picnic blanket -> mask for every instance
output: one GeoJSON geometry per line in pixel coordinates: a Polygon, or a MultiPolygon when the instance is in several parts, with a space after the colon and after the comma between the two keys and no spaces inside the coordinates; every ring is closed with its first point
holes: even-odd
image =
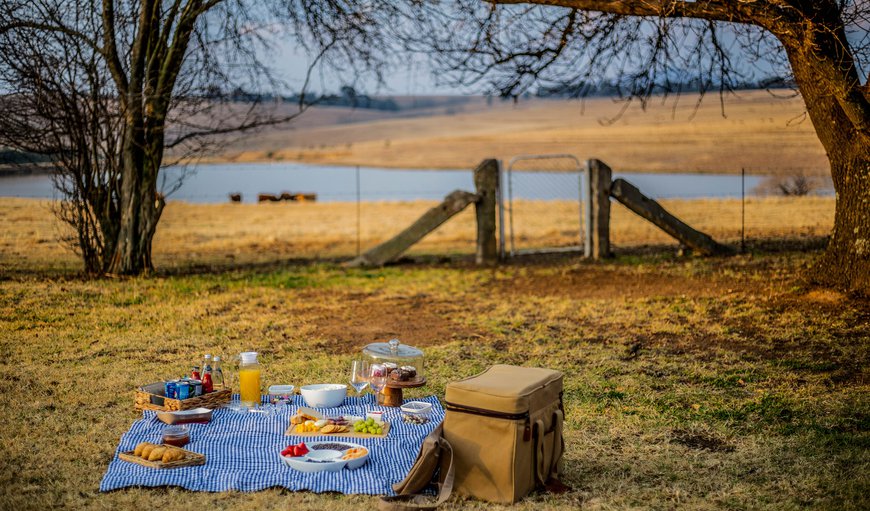
{"type": "MultiPolygon", "coordinates": [[[[153,469],[118,459],[118,453],[131,450],[141,441],[160,443],[165,424],[157,419],[156,412],[146,411],[121,438],[120,444],[100,484],[100,491],[109,491],[130,486],[178,486],[189,490],[217,492],[230,490],[255,491],[273,487],[320,492],[332,491],[347,494],[394,494],[390,485],[403,479],[413,463],[424,439],[443,419],[444,411],[435,395],[417,400],[433,403],[431,420],[424,425],[404,424],[399,408],[375,407],[384,411],[384,419],[392,424],[387,438],[360,438],[344,439],[366,446],[370,452],[369,461],[359,469],[335,472],[301,473],[285,465],[280,457],[280,451],[289,444],[315,441],[312,437],[284,436],[291,416],[304,402],[301,396],[295,396],[292,404],[270,414],[242,413],[223,408],[215,411],[209,424],[189,424],[191,442],[184,448],[207,455],[206,465],[170,469],[153,469]]],[[[359,414],[360,406],[372,407],[371,399],[348,397],[342,407],[320,410],[327,416],[359,414]]],[[[316,440],[329,440],[329,435],[316,440]]]]}

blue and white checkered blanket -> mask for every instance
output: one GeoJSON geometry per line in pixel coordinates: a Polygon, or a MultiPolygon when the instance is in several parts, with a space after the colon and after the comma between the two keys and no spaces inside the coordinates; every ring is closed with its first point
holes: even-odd
{"type": "MultiPolygon", "coordinates": [[[[120,460],[117,453],[132,450],[140,441],[161,442],[163,423],[157,419],[156,412],[144,411],[142,419],[135,421],[130,430],[122,436],[119,447],[100,485],[100,491],[108,491],[131,486],[176,486],[195,491],[256,491],[272,487],[319,492],[333,491],[348,494],[394,494],[390,485],[404,478],[414,461],[424,438],[443,420],[444,410],[435,396],[419,399],[433,404],[431,420],[424,425],[404,424],[399,408],[377,407],[391,426],[387,438],[353,438],[348,440],[366,446],[371,453],[368,462],[359,469],[335,472],[301,473],[284,464],[280,457],[280,451],[289,444],[312,441],[311,437],[285,436],[291,415],[304,403],[301,396],[294,396],[294,402],[282,410],[267,414],[235,412],[227,409],[216,409],[209,424],[189,424],[191,442],[184,448],[207,455],[206,465],[160,470],[120,460]]],[[[371,398],[348,397],[342,407],[320,410],[326,417],[358,413],[361,405],[371,407],[371,398]]]]}

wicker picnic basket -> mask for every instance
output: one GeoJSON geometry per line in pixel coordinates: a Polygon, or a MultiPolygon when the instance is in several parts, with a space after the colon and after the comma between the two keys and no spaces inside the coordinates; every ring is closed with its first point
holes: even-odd
{"type": "Polygon", "coordinates": [[[203,395],[182,400],[177,399],[167,398],[161,395],[148,392],[148,386],[136,390],[135,399],[135,409],[140,410],[171,411],[175,411],[186,410],[203,407],[213,409],[221,407],[222,405],[230,402],[233,392],[229,389],[220,389],[203,395]]]}

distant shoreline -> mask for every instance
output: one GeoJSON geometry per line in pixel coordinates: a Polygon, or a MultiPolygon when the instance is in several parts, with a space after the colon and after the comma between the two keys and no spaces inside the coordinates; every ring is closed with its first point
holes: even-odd
{"type": "Polygon", "coordinates": [[[43,164],[35,164],[33,165],[0,165],[0,177],[16,177],[32,175],[48,175],[54,173],[54,167],[43,164]]]}

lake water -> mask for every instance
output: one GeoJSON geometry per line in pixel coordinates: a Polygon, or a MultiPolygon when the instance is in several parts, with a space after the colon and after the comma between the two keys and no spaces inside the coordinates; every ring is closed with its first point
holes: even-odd
{"type": "MultiPolygon", "coordinates": [[[[169,190],[181,175],[186,175],[180,187],[169,195],[167,199],[206,203],[227,202],[229,193],[241,192],[244,202],[254,202],[258,193],[303,192],[316,192],[319,201],[355,201],[357,197],[357,171],[356,167],[326,166],[281,162],[277,163],[221,164],[200,165],[186,170],[176,167],[166,168],[162,190],[169,190]]],[[[359,167],[359,196],[363,201],[403,201],[421,199],[439,199],[456,189],[473,191],[472,173],[468,170],[418,170],[359,167]]],[[[739,175],[728,174],[634,173],[616,173],[614,177],[622,177],[635,185],[645,194],[654,198],[720,198],[739,197],[741,193],[741,180],[739,175]]],[[[577,175],[533,172],[516,172],[511,180],[513,197],[523,199],[576,199],[579,184],[577,175]]],[[[0,196],[51,198],[57,196],[48,175],[0,177],[0,196]]],[[[764,176],[746,176],[745,188],[748,195],[764,180],[764,176]]]]}

